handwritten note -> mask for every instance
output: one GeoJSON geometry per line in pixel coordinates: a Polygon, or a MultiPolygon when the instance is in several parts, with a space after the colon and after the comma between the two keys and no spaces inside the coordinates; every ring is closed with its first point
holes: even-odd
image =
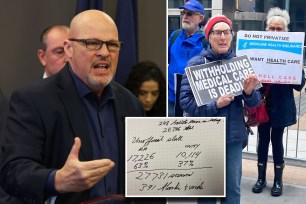
{"type": "Polygon", "coordinates": [[[225,197],[225,118],[203,118],[188,117],[166,118],[142,118],[126,117],[126,197],[143,197],[147,196],[154,197],[209,197],[207,196],[221,197],[225,197]]]}

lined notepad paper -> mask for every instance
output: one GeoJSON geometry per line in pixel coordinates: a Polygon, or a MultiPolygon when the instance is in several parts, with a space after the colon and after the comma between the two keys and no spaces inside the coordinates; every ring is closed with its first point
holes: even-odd
{"type": "Polygon", "coordinates": [[[146,118],[126,117],[126,197],[144,197],[148,196],[153,197],[207,197],[209,196],[220,197],[225,197],[225,118],[184,117],[174,118],[146,118]]]}

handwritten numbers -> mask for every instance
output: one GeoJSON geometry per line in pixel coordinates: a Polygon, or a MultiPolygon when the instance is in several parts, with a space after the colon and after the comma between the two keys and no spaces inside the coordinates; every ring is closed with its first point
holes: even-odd
{"type": "MultiPolygon", "coordinates": [[[[217,181],[224,182],[224,170],[222,171],[224,164],[224,154],[219,153],[222,149],[219,151],[218,147],[224,147],[225,136],[224,118],[216,118],[196,117],[190,118],[186,117],[168,118],[150,118],[127,117],[126,124],[126,151],[125,155],[126,167],[126,182],[125,189],[127,197],[157,197],[171,197],[176,196],[180,197],[191,196],[201,196],[211,192],[211,188],[217,181]],[[211,145],[211,140],[217,141],[212,144],[218,144],[218,146],[211,145]],[[213,157],[214,163],[209,161],[213,157]],[[214,167],[218,167],[218,171],[215,171],[214,167]],[[219,173],[215,177],[216,172],[219,173]],[[215,152],[218,152],[217,156],[215,152]]],[[[224,195],[224,185],[220,183],[216,192],[213,192],[212,196],[224,195]]]]}
{"type": "Polygon", "coordinates": [[[142,163],[137,163],[134,165],[134,169],[143,169],[148,168],[148,162],[140,162],[142,163]]]}
{"type": "Polygon", "coordinates": [[[180,157],[185,159],[192,158],[196,159],[201,153],[201,151],[198,151],[194,152],[189,152],[191,153],[183,152],[179,152],[179,153],[176,157],[176,158],[180,157]]]}
{"type": "Polygon", "coordinates": [[[178,167],[190,167],[194,166],[194,161],[193,160],[189,160],[187,161],[178,161],[178,167]]]}
{"type": "Polygon", "coordinates": [[[127,161],[138,162],[147,161],[149,160],[153,160],[154,159],[154,155],[157,153],[155,151],[154,153],[148,154],[135,155],[131,155],[127,161]]]}
{"type": "Polygon", "coordinates": [[[168,126],[169,125],[169,121],[162,121],[158,123],[158,126],[168,126]]]}
{"type": "Polygon", "coordinates": [[[154,190],[154,188],[157,186],[155,185],[142,184],[142,188],[138,189],[141,191],[145,191],[143,190],[147,191],[154,190]]]}

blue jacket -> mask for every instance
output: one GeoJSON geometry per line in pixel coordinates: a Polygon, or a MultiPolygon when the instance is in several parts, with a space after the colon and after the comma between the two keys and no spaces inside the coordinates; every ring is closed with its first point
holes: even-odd
{"type": "MultiPolygon", "coordinates": [[[[286,127],[294,124],[297,122],[296,118],[297,114],[296,111],[296,107],[294,99],[293,89],[298,90],[296,91],[301,91],[305,84],[305,74],[303,70],[302,73],[301,85],[279,84],[271,84],[271,89],[270,87],[269,93],[266,99],[267,101],[266,105],[268,110],[268,114],[270,119],[271,126],[274,128],[281,127],[286,127]]],[[[262,92],[263,92],[261,88],[260,90],[262,92]]]]}
{"type": "Polygon", "coordinates": [[[172,45],[171,46],[171,42],[174,32],[171,34],[168,40],[168,63],[169,61],[168,70],[168,100],[172,102],[175,102],[174,79],[174,74],[177,73],[182,74],[185,72],[184,69],[186,67],[188,60],[197,55],[203,50],[203,47],[202,38],[205,37],[200,28],[196,33],[195,33],[188,38],[187,37],[183,28],[181,31],[172,45]]]}
{"type": "MultiPolygon", "coordinates": [[[[245,140],[248,136],[246,129],[244,118],[243,109],[243,105],[242,100],[251,107],[255,107],[259,105],[261,98],[260,92],[258,90],[254,90],[250,96],[249,96],[243,92],[243,94],[235,97],[233,101],[229,105],[222,108],[217,108],[216,101],[212,101],[212,102],[203,106],[198,107],[193,94],[188,80],[186,74],[184,74],[181,84],[180,95],[180,105],[183,110],[190,116],[194,116],[196,117],[200,116],[207,117],[226,117],[226,143],[240,142],[245,140]]],[[[235,57],[235,53],[231,50],[227,53],[222,55],[215,54],[209,47],[207,50],[203,50],[200,55],[193,58],[189,61],[187,66],[192,66],[214,61],[228,59],[235,57]]]]}

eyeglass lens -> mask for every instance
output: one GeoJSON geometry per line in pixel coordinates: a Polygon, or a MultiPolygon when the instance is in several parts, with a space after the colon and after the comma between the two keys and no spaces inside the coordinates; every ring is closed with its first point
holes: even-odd
{"type": "Polygon", "coordinates": [[[195,14],[196,16],[196,13],[189,11],[181,11],[181,15],[184,16],[186,13],[187,16],[191,16],[195,14]]]}
{"type": "Polygon", "coordinates": [[[111,51],[117,51],[121,48],[123,43],[119,41],[103,41],[95,39],[72,39],[71,37],[70,41],[75,41],[79,42],[84,43],[87,49],[94,50],[100,50],[104,43],[105,44],[108,50],[111,51]]]}
{"type": "Polygon", "coordinates": [[[90,49],[100,49],[103,45],[104,43],[107,46],[108,50],[112,51],[115,50],[119,50],[120,48],[120,44],[117,42],[111,42],[95,40],[87,40],[86,45],[87,48],[90,49]]]}
{"type": "Polygon", "coordinates": [[[223,32],[224,35],[228,35],[232,32],[231,31],[230,29],[226,30],[216,30],[210,31],[215,35],[221,36],[223,32]]]}

